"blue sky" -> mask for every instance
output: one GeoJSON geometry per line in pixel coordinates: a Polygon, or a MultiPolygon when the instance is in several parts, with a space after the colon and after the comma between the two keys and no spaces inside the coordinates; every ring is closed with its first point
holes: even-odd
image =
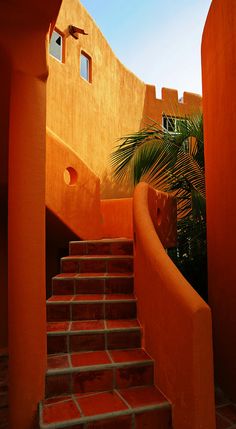
{"type": "Polygon", "coordinates": [[[200,57],[201,37],[211,0],[80,0],[94,19],[109,43],[114,52],[124,65],[132,71],[145,82],[156,86],[158,98],[162,87],[174,88],[179,90],[179,98],[186,91],[201,93],[201,61],[200,57]]]}

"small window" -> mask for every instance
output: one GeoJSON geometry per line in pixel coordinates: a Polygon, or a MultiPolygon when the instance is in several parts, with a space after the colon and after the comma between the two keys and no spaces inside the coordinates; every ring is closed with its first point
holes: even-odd
{"type": "Polygon", "coordinates": [[[184,118],[170,117],[172,116],[163,115],[162,120],[162,127],[170,133],[178,133],[179,127],[179,126],[182,122],[185,123],[185,119],[184,118]]]}
{"type": "Polygon", "coordinates": [[[91,57],[88,56],[85,52],[81,51],[80,60],[80,76],[89,82],[91,82],[91,57]]]}
{"type": "Polygon", "coordinates": [[[57,32],[59,31],[54,30],[51,37],[49,48],[49,53],[55,58],[61,62],[62,62],[63,58],[63,39],[62,35],[57,32]]]}

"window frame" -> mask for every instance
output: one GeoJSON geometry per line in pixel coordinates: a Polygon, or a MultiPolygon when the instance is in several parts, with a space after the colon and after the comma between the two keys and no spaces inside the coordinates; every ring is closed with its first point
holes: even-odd
{"type": "Polygon", "coordinates": [[[80,52],[80,59],[79,63],[80,69],[80,77],[85,81],[91,84],[92,82],[92,59],[91,55],[90,55],[83,49],[81,49],[80,52]],[[86,58],[88,61],[88,79],[84,77],[81,73],[81,62],[82,56],[86,58]]]}
{"type": "Polygon", "coordinates": [[[168,115],[163,113],[162,116],[162,127],[170,134],[176,134],[178,133],[176,125],[178,120],[179,121],[183,120],[186,118],[176,116],[168,115]],[[170,131],[169,129],[164,126],[164,122],[165,118],[168,122],[168,120],[174,121],[174,131],[170,131]]]}
{"type": "MultiPolygon", "coordinates": [[[[61,59],[59,59],[50,52],[50,45],[51,41],[50,39],[49,46],[49,55],[60,63],[62,64],[65,63],[65,34],[56,27],[53,30],[52,35],[56,32],[61,38],[62,42],[61,51],[61,59]]],[[[51,37],[52,39],[52,36],[51,37]]]]}

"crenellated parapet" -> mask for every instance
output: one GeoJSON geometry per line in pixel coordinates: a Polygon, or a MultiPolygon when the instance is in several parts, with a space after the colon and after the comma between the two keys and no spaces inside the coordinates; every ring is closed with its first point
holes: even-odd
{"type": "Polygon", "coordinates": [[[178,90],[167,88],[162,88],[161,93],[161,97],[160,99],[156,97],[156,87],[153,85],[146,85],[146,89],[144,105],[143,116],[143,125],[147,123],[149,119],[151,119],[157,122],[161,123],[163,115],[182,117],[188,116],[201,111],[202,109],[202,98],[200,95],[188,92],[184,92],[182,98],[179,98],[178,90]]]}

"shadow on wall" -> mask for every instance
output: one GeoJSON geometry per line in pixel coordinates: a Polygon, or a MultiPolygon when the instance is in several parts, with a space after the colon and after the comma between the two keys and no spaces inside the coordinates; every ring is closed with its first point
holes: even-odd
{"type": "Polygon", "coordinates": [[[107,169],[103,174],[101,178],[101,198],[104,199],[114,198],[114,194],[116,199],[123,198],[125,198],[133,196],[133,191],[134,187],[132,185],[128,185],[127,183],[123,184],[119,183],[112,175],[112,171],[107,169]]]}

